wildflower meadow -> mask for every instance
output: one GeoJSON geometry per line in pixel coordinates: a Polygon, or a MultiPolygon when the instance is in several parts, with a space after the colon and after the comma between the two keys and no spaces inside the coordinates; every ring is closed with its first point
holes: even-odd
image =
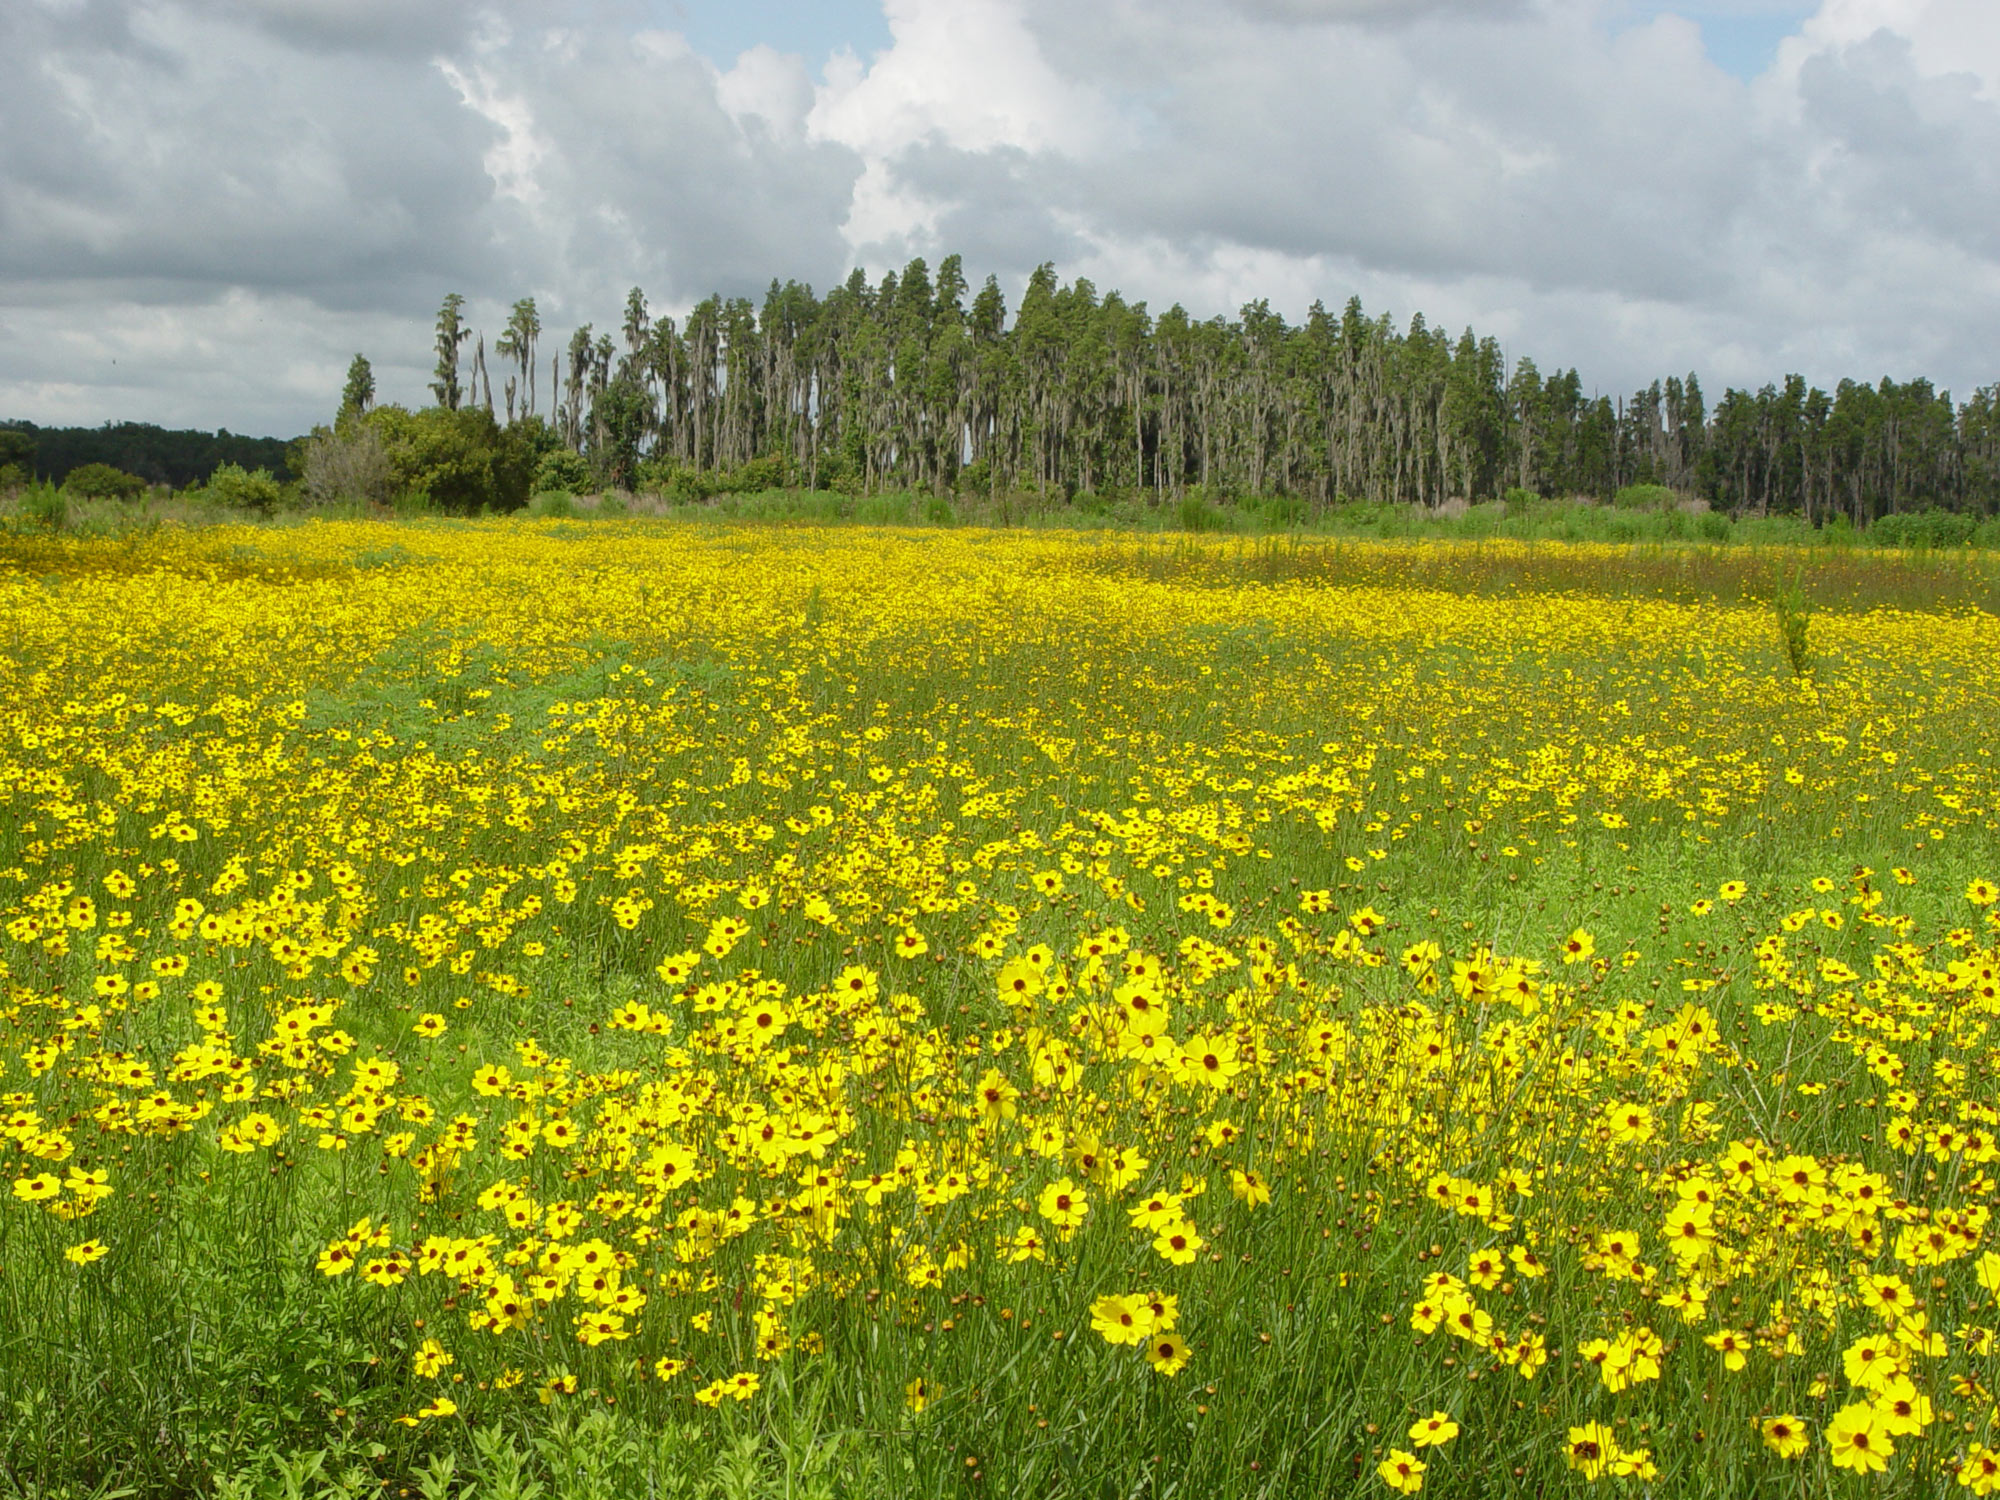
{"type": "Polygon", "coordinates": [[[2000,624],[1990,563],[1687,545],[1249,541],[1041,532],[507,519],[0,536],[0,1494],[475,1497],[836,1496],[1922,1496],[2000,1493],[2000,1234],[1989,1236],[2000,1152],[2000,624]]]}

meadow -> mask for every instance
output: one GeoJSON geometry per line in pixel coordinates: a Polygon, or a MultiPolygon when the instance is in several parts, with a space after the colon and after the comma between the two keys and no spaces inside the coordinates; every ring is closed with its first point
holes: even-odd
{"type": "Polygon", "coordinates": [[[1999,1492],[1996,1017],[2000,1017],[2000,575],[1989,559],[1672,544],[1234,537],[516,518],[0,537],[0,1494],[471,1497],[1904,1495],[1999,1492]]]}

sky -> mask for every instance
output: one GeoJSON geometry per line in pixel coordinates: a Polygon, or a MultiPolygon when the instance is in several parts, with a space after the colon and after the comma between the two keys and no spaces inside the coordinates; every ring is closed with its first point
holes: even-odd
{"type": "Polygon", "coordinates": [[[1295,320],[1316,300],[1495,335],[1511,357],[1580,370],[1587,388],[1617,395],[1670,373],[1697,373],[1711,393],[1801,373],[1814,382],[1925,376],[1961,395],[2000,380],[2000,4],[1993,0],[414,0],[6,0],[0,7],[0,415],[51,425],[130,420],[289,437],[331,417],[351,356],[368,354],[384,400],[426,401],[435,309],[454,290],[491,341],[515,297],[536,297],[551,348],[579,323],[616,327],[628,287],[643,287],[656,313],[678,314],[709,293],[757,296],[774,276],[827,284],[958,251],[975,282],[992,272],[1014,298],[1036,264],[1205,318],[1261,297],[1295,320]]]}

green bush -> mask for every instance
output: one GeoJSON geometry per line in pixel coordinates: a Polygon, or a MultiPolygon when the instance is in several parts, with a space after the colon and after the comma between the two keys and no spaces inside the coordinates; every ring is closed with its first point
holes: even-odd
{"type": "Polygon", "coordinates": [[[567,519],[574,518],[580,513],[570,492],[564,489],[553,489],[536,493],[531,503],[531,511],[536,517],[567,519]]]}
{"type": "Polygon", "coordinates": [[[214,502],[235,509],[247,510],[267,515],[275,511],[284,496],[284,488],[267,469],[245,470],[234,463],[223,463],[213,471],[205,487],[206,496],[214,502]]]}
{"type": "Polygon", "coordinates": [[[93,500],[98,499],[131,500],[145,492],[148,484],[144,479],[106,464],[93,462],[70,471],[63,483],[64,490],[73,498],[93,500]]]}
{"type": "Polygon", "coordinates": [[[752,493],[766,490],[784,488],[788,481],[786,460],[780,455],[768,455],[749,461],[736,470],[731,479],[730,489],[738,493],[752,493]]]}
{"type": "Polygon", "coordinates": [[[1665,510],[1674,506],[1679,498],[1675,491],[1665,485],[1651,484],[1635,484],[1623,487],[1614,494],[1612,502],[1614,508],[1622,510],[1665,510]]]}
{"type": "Polygon", "coordinates": [[[548,492],[564,492],[569,495],[586,492],[591,486],[591,469],[583,457],[566,447],[559,447],[542,455],[536,465],[533,480],[533,488],[537,495],[548,492]]]}
{"type": "Polygon", "coordinates": [[[1294,529],[1304,524],[1309,514],[1309,506],[1303,498],[1292,496],[1271,496],[1264,499],[1259,508],[1259,513],[1265,526],[1271,529],[1294,529]]]}
{"type": "Polygon", "coordinates": [[[1205,495],[1197,488],[1184,495],[1178,504],[1176,515],[1180,529],[1197,533],[1219,531],[1226,528],[1226,518],[1221,510],[1209,502],[1205,495]]]}
{"type": "Polygon", "coordinates": [[[1869,538],[1877,545],[1912,548],[1956,548],[1973,545],[1979,525],[1971,515],[1934,509],[1897,513],[1878,518],[1869,528],[1869,538]]]}
{"type": "Polygon", "coordinates": [[[377,406],[363,420],[381,437],[398,493],[423,492],[437,509],[453,514],[517,511],[527,503],[531,482],[541,457],[532,433],[522,423],[505,429],[482,406],[451,410],[435,407],[413,412],[398,405],[377,406]]]}
{"type": "Polygon", "coordinates": [[[69,523],[69,498],[63,490],[52,483],[43,482],[29,485],[21,496],[19,514],[29,523],[53,531],[65,530],[69,523]]]}
{"type": "Polygon", "coordinates": [[[34,438],[30,433],[9,425],[0,425],[0,489],[25,485],[32,479],[38,447],[34,438]],[[9,472],[18,473],[20,477],[9,482],[4,478],[9,472]]]}

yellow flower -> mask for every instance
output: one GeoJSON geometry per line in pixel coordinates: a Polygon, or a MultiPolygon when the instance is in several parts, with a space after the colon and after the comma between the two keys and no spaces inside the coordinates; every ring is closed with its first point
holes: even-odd
{"type": "Polygon", "coordinates": [[[1724,1329],[1705,1337],[1704,1342],[1723,1355],[1725,1368],[1733,1372],[1743,1370],[1746,1365],[1746,1354],[1751,1345],[1747,1336],[1738,1330],[1724,1329]]]}
{"type": "Polygon", "coordinates": [[[1460,1428],[1448,1413],[1438,1409],[1429,1417],[1418,1420],[1409,1430],[1408,1436],[1412,1443],[1419,1448],[1438,1446],[1448,1442],[1458,1435],[1460,1428]]]}
{"type": "Polygon", "coordinates": [[[1153,1249],[1172,1264],[1182,1265],[1191,1264],[1206,1244],[1193,1225],[1184,1221],[1163,1227],[1153,1242],[1153,1249]]]}
{"type": "Polygon", "coordinates": [[[1152,1334],[1146,1341],[1147,1358],[1157,1372],[1165,1376],[1175,1376],[1188,1363],[1190,1356],[1189,1346],[1178,1334],[1170,1332],[1152,1334]]]}
{"type": "Polygon", "coordinates": [[[1042,1217],[1061,1228],[1072,1231],[1081,1225],[1089,1210],[1088,1196],[1066,1175],[1043,1188],[1038,1201],[1038,1210],[1042,1217]]]}
{"type": "Polygon", "coordinates": [[[1260,1174],[1253,1170],[1231,1170],[1231,1190],[1234,1197],[1251,1208],[1270,1203],[1271,1199],[1270,1188],[1260,1174]]]}
{"type": "Polygon", "coordinates": [[[1806,1451],[1810,1441],[1805,1422],[1793,1415],[1781,1415],[1765,1419],[1761,1425],[1762,1438],[1766,1446],[1779,1457],[1788,1460],[1796,1458],[1806,1451]]]}
{"type": "Polygon", "coordinates": [[[1963,1461],[1958,1471],[1958,1483],[1972,1492],[1976,1496],[1988,1496],[2000,1491],[2000,1454],[1976,1442],[1968,1445],[1963,1461]]]}
{"type": "Polygon", "coordinates": [[[1826,1441],[1830,1459],[1834,1466],[1853,1470],[1859,1473],[1884,1471],[1894,1451],[1893,1442],[1876,1409],[1868,1403],[1855,1403],[1842,1407],[1827,1428],[1826,1441]]]}
{"type": "Polygon", "coordinates": [[[1392,1449],[1388,1457],[1377,1465],[1377,1474],[1391,1490],[1403,1494],[1414,1494],[1422,1489],[1426,1465],[1413,1453],[1400,1449],[1392,1449]]]}
{"type": "Polygon", "coordinates": [[[1873,1406],[1885,1431],[1894,1436],[1913,1435],[1922,1432],[1934,1419],[1933,1409],[1927,1397],[1918,1391],[1907,1375],[1898,1375],[1883,1383],[1874,1394],[1873,1406]]]}
{"type": "Polygon", "coordinates": [[[906,1403],[912,1413],[921,1413],[932,1399],[930,1390],[924,1377],[918,1376],[910,1381],[905,1388],[906,1403]]]}
{"type": "Polygon", "coordinates": [[[79,1266],[91,1264],[108,1254],[108,1248],[99,1240],[94,1238],[66,1248],[64,1253],[67,1260],[79,1266]]]}
{"type": "Polygon", "coordinates": [[[1605,1473],[1619,1454],[1613,1430],[1605,1424],[1593,1421],[1580,1426],[1569,1428],[1565,1450],[1565,1460],[1569,1467],[1583,1474],[1586,1480],[1595,1481],[1605,1473]]]}
{"type": "Polygon", "coordinates": [[[1098,1298],[1091,1306],[1092,1328],[1108,1342],[1117,1345],[1138,1345],[1146,1340],[1153,1326],[1153,1315],[1148,1303],[1138,1296],[1113,1294],[1098,1298]]]}

